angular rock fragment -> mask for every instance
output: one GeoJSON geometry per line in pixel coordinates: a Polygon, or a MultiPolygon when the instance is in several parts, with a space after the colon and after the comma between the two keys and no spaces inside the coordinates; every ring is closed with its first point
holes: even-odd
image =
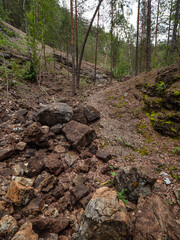
{"type": "Polygon", "coordinates": [[[13,177],[13,180],[19,183],[24,186],[28,187],[32,187],[34,182],[34,179],[30,179],[22,177],[13,177]]]}
{"type": "Polygon", "coordinates": [[[84,216],[82,216],[79,230],[78,234],[76,234],[74,239],[79,240],[87,240],[91,239],[96,240],[107,240],[111,239],[116,240],[131,240],[132,238],[131,232],[132,228],[132,223],[127,211],[123,202],[118,200],[116,191],[113,191],[108,188],[105,187],[98,189],[86,207],[84,214],[84,216]]]}
{"type": "Polygon", "coordinates": [[[73,148],[79,151],[83,150],[86,147],[91,144],[92,141],[96,139],[96,134],[94,130],[87,126],[83,124],[77,122],[73,120],[66,124],[66,125],[63,129],[64,134],[65,132],[66,137],[71,144],[72,144],[73,148]]]}
{"type": "Polygon", "coordinates": [[[124,189],[125,189],[125,195],[128,200],[132,202],[137,203],[138,199],[141,195],[146,196],[151,195],[153,185],[154,185],[157,179],[157,176],[151,168],[140,166],[136,167],[127,167],[119,170],[119,171],[115,177],[114,181],[115,187],[119,193],[120,192],[124,189]]]}
{"type": "Polygon", "coordinates": [[[66,154],[65,155],[63,159],[68,166],[70,167],[79,159],[79,155],[73,152],[70,152],[66,154]]]}
{"type": "Polygon", "coordinates": [[[15,152],[16,151],[12,148],[7,148],[5,149],[0,149],[0,161],[2,161],[6,159],[11,157],[15,152]]]}
{"type": "Polygon", "coordinates": [[[23,205],[27,205],[27,203],[31,200],[34,195],[34,188],[30,187],[26,187],[15,181],[12,181],[10,184],[7,194],[7,197],[15,204],[19,206],[23,205]]]}
{"type": "Polygon", "coordinates": [[[79,105],[75,110],[74,108],[74,113],[73,120],[74,120],[83,124],[86,124],[94,121],[100,118],[100,112],[92,106],[86,105],[82,106],[84,105],[79,105]]]}
{"type": "Polygon", "coordinates": [[[73,114],[73,111],[71,107],[65,103],[54,103],[48,105],[38,112],[37,116],[38,118],[38,120],[42,125],[53,126],[57,124],[61,124],[69,122],[72,118],[73,114]]]}
{"type": "Polygon", "coordinates": [[[44,204],[44,198],[42,194],[39,194],[36,198],[32,199],[27,206],[22,209],[22,212],[24,216],[28,217],[29,215],[36,216],[39,214],[40,214],[44,204]]]}
{"type": "Polygon", "coordinates": [[[103,150],[99,149],[96,154],[96,158],[97,157],[103,161],[104,162],[109,162],[107,161],[111,159],[111,154],[110,153],[103,150]]]}
{"type": "Polygon", "coordinates": [[[24,131],[23,135],[24,139],[24,142],[37,145],[37,146],[42,147],[49,147],[48,136],[43,129],[44,128],[42,128],[35,123],[34,123],[27,127],[28,128],[24,131]]]}
{"type": "Polygon", "coordinates": [[[35,157],[30,159],[28,162],[26,174],[28,177],[32,177],[36,176],[42,172],[45,166],[45,164],[44,159],[43,159],[38,156],[35,157]]]}
{"type": "Polygon", "coordinates": [[[37,234],[33,231],[32,227],[32,223],[31,222],[27,222],[25,223],[21,226],[19,230],[12,239],[13,240],[38,240],[39,238],[37,234]]]}
{"type": "Polygon", "coordinates": [[[51,191],[49,190],[53,189],[56,184],[58,180],[52,175],[45,171],[44,171],[39,175],[38,176],[34,183],[34,188],[35,188],[40,191],[45,192],[45,193],[51,191]]]}
{"type": "Polygon", "coordinates": [[[45,169],[51,173],[57,176],[58,175],[62,172],[64,168],[62,160],[58,159],[57,156],[53,155],[54,156],[45,159],[44,161],[45,165],[45,169]]]}
{"type": "Polygon", "coordinates": [[[69,219],[65,217],[63,218],[55,218],[49,217],[51,218],[46,217],[42,218],[37,217],[31,221],[33,225],[33,229],[34,229],[36,233],[38,233],[40,237],[44,237],[48,234],[46,233],[53,233],[58,234],[63,230],[69,225],[69,219]]]}
{"type": "Polygon", "coordinates": [[[89,193],[89,189],[83,184],[79,184],[81,185],[78,185],[70,189],[71,193],[74,195],[75,199],[76,202],[87,195],[89,193]]]}
{"type": "Polygon", "coordinates": [[[134,236],[134,240],[142,240],[146,239],[161,240],[167,239],[176,240],[180,239],[180,223],[179,221],[173,213],[170,208],[170,206],[166,205],[162,199],[157,195],[152,195],[151,197],[146,200],[143,204],[138,205],[138,211],[136,217],[134,236]]]}
{"type": "Polygon", "coordinates": [[[26,147],[27,143],[23,142],[19,142],[16,146],[16,149],[20,151],[24,151],[26,147]]]}
{"type": "Polygon", "coordinates": [[[13,235],[17,232],[18,228],[16,220],[10,215],[5,215],[0,221],[0,238],[5,239],[12,239],[13,235]]]}
{"type": "Polygon", "coordinates": [[[4,216],[5,212],[5,202],[1,201],[0,202],[0,219],[4,216]]]}

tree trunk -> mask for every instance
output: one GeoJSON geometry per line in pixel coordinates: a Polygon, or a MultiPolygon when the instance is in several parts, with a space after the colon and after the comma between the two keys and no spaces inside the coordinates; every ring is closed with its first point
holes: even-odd
{"type": "Polygon", "coordinates": [[[156,22],[156,26],[155,41],[155,46],[154,57],[156,61],[157,53],[157,39],[158,31],[158,27],[159,21],[158,23],[159,19],[159,12],[160,4],[160,0],[158,0],[157,15],[156,22]]]}
{"type": "Polygon", "coordinates": [[[140,73],[142,72],[143,66],[142,68],[143,58],[144,44],[144,40],[145,26],[145,11],[146,9],[145,2],[143,2],[143,10],[142,21],[141,38],[141,42],[140,47],[141,45],[140,54],[140,73]]]}
{"type": "Polygon", "coordinates": [[[73,0],[70,0],[71,17],[71,37],[72,53],[72,97],[76,96],[75,95],[75,63],[74,59],[75,61],[74,56],[74,28],[73,13],[73,0]]]}
{"type": "Polygon", "coordinates": [[[77,75],[77,88],[79,88],[79,83],[80,73],[82,61],[83,56],[85,47],[88,37],[90,31],[94,20],[96,15],[103,0],[100,0],[97,6],[93,16],[90,23],[85,37],[82,48],[79,60],[77,75]]]}
{"type": "Polygon", "coordinates": [[[167,45],[166,56],[168,59],[169,51],[169,44],[170,36],[171,26],[172,14],[173,0],[171,0],[171,5],[170,12],[169,21],[168,34],[167,45]]]}
{"type": "MultiPolygon", "coordinates": [[[[79,49],[78,42],[78,17],[77,4],[77,0],[75,0],[75,23],[76,29],[75,27],[76,31],[76,81],[77,81],[77,77],[78,63],[78,53],[79,49]]],[[[77,83],[75,84],[79,85],[77,83]]]]}
{"type": "Polygon", "coordinates": [[[139,41],[139,23],[140,9],[140,0],[138,0],[138,8],[137,23],[137,32],[136,47],[136,59],[135,72],[136,77],[138,73],[138,55],[139,41]]]}
{"type": "Polygon", "coordinates": [[[32,52],[29,42],[29,35],[27,22],[26,7],[26,0],[24,0],[23,3],[23,9],[25,22],[26,34],[27,39],[28,43],[29,56],[30,62],[30,73],[32,71],[33,67],[32,52]]]}
{"type": "Polygon", "coordinates": [[[147,71],[150,71],[151,69],[151,0],[148,0],[148,9],[147,24],[147,71]]]}
{"type": "Polygon", "coordinates": [[[110,78],[110,82],[112,82],[112,78],[113,64],[113,0],[111,0],[111,71],[110,78]]]}
{"type": "Polygon", "coordinates": [[[174,23],[173,32],[172,43],[172,47],[171,51],[173,55],[174,54],[177,44],[177,36],[176,38],[177,27],[179,23],[179,14],[180,4],[180,0],[177,0],[176,3],[176,10],[174,23]]]}
{"type": "Polygon", "coordinates": [[[98,44],[98,40],[99,26],[99,16],[100,14],[99,13],[100,9],[98,12],[97,26],[96,39],[96,43],[95,58],[95,64],[94,79],[94,85],[96,82],[96,77],[97,63],[97,54],[98,44]]]}

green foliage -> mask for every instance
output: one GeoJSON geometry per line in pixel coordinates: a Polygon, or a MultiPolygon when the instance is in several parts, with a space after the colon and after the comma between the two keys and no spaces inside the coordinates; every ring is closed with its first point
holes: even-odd
{"type": "Polygon", "coordinates": [[[162,81],[158,82],[156,84],[156,91],[160,94],[161,94],[165,91],[166,87],[166,84],[162,81]]]}
{"type": "Polygon", "coordinates": [[[175,147],[173,151],[171,152],[176,155],[180,155],[180,147],[175,147]]]}
{"type": "Polygon", "coordinates": [[[122,201],[124,202],[122,203],[128,204],[128,200],[126,200],[124,195],[126,190],[124,189],[122,189],[121,192],[116,193],[118,194],[118,199],[122,201]]]}
{"type": "Polygon", "coordinates": [[[30,67],[30,63],[27,63],[26,66],[25,70],[24,68],[23,76],[25,80],[32,81],[36,81],[37,74],[33,66],[30,67]]]}

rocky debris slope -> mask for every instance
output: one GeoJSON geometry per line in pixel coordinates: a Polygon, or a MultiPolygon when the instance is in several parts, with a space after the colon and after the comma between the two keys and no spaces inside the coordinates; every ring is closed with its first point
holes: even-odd
{"type": "Polygon", "coordinates": [[[91,124],[100,118],[100,113],[94,107],[87,105],[79,105],[73,108],[64,103],[53,103],[32,114],[28,109],[7,112],[7,118],[2,118],[1,126],[0,152],[0,239],[21,239],[28,240],[33,239],[49,240],[53,239],[64,240],[73,239],[80,240],[93,239],[97,240],[114,239],[146,239],[153,235],[154,239],[161,239],[165,236],[175,240],[179,238],[179,222],[169,206],[165,204],[161,198],[166,187],[162,176],[154,173],[150,167],[145,168],[136,166],[112,170],[113,155],[103,149],[98,148],[96,139],[97,135],[91,124]],[[158,229],[158,238],[154,234],[154,229],[158,229]],[[152,225],[148,233],[146,225],[152,225]],[[145,223],[142,224],[142,219],[146,219],[145,223]],[[170,220],[165,220],[168,214],[170,220]],[[144,212],[144,208],[149,209],[144,212]]]}
{"type": "Polygon", "coordinates": [[[151,79],[151,75],[147,77],[146,81],[137,79],[136,87],[142,91],[145,105],[144,109],[147,113],[150,118],[153,128],[157,131],[164,135],[174,137],[180,137],[180,67],[176,65],[168,67],[162,69],[157,72],[156,76],[151,79]]]}

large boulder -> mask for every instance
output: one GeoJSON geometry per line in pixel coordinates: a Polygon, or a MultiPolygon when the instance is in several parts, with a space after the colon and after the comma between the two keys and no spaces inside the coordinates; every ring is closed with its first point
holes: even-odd
{"type": "Polygon", "coordinates": [[[71,107],[65,103],[54,103],[48,105],[38,112],[37,117],[39,122],[43,125],[51,126],[51,127],[57,124],[61,124],[69,122],[72,119],[73,115],[73,111],[71,107]]]}
{"type": "Polygon", "coordinates": [[[25,223],[21,226],[19,230],[12,239],[13,240],[38,240],[39,238],[37,234],[32,230],[32,223],[28,222],[25,223]]]}
{"type": "Polygon", "coordinates": [[[64,134],[65,132],[66,137],[71,144],[74,149],[80,151],[84,149],[86,147],[91,144],[92,141],[96,139],[96,135],[95,131],[88,126],[80,123],[73,120],[66,124],[66,125],[63,129],[64,134]]]}
{"type": "Polygon", "coordinates": [[[166,239],[171,240],[179,240],[180,238],[180,222],[173,213],[170,208],[170,206],[166,205],[162,199],[157,195],[155,195],[147,199],[144,203],[140,203],[140,207],[138,204],[138,209],[136,217],[134,236],[134,240],[143,240],[145,239],[162,240],[166,239]]]}
{"type": "Polygon", "coordinates": [[[90,123],[94,121],[99,119],[100,117],[100,112],[92,106],[86,105],[81,105],[77,106],[74,110],[74,113],[73,120],[77,121],[84,124],[90,123]]]}
{"type": "Polygon", "coordinates": [[[152,190],[152,186],[156,183],[157,177],[153,170],[147,167],[140,166],[138,167],[127,167],[120,169],[116,176],[114,180],[115,186],[118,192],[121,192],[124,188],[125,192],[125,195],[128,200],[132,202],[137,203],[138,199],[141,195],[146,196],[151,195],[152,190]]]}
{"type": "Polygon", "coordinates": [[[128,240],[132,239],[131,230],[132,225],[131,224],[131,220],[126,210],[126,208],[123,202],[118,200],[116,191],[111,190],[106,187],[104,187],[97,190],[88,204],[85,210],[84,215],[81,220],[79,231],[77,234],[74,234],[74,239],[83,240],[110,240],[108,239],[117,240],[128,240]]]}

